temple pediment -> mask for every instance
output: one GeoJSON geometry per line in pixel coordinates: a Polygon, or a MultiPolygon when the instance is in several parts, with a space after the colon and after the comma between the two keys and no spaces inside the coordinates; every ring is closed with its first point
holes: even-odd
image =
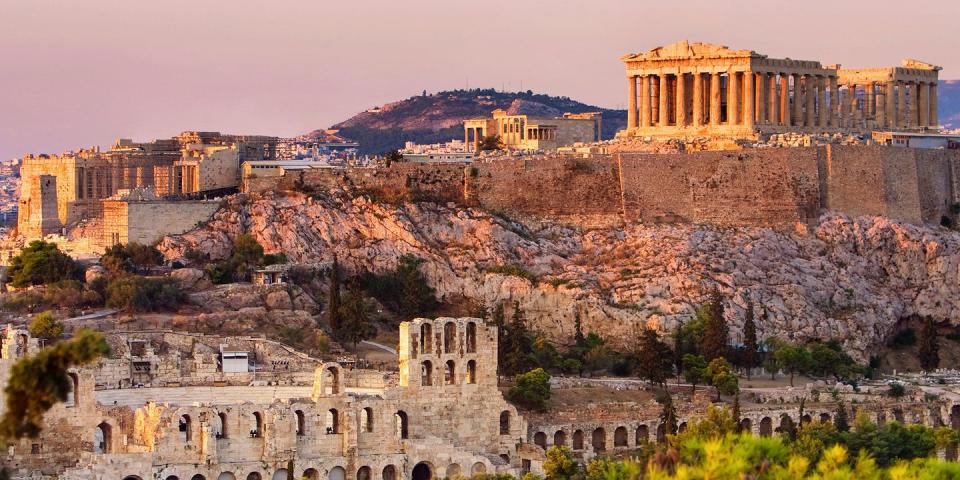
{"type": "Polygon", "coordinates": [[[904,59],[902,62],[902,67],[907,68],[938,71],[942,70],[942,67],[932,64],[913,59],[904,59]]]}
{"type": "Polygon", "coordinates": [[[636,61],[681,58],[737,58],[759,56],[757,53],[751,50],[734,50],[722,45],[710,44],[697,42],[691,43],[685,40],[673,44],[652,49],[645,53],[631,54],[626,55],[620,59],[625,61],[632,60],[636,61]]]}

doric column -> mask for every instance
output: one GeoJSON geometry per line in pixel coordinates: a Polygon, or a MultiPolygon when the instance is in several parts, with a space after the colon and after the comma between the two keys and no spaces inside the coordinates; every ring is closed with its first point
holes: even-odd
{"type": "Polygon", "coordinates": [[[755,123],[756,105],[755,73],[747,71],[743,73],[744,81],[744,92],[743,125],[752,129],[755,123]]]}
{"type": "Polygon", "coordinates": [[[900,80],[897,84],[897,105],[896,124],[897,128],[902,128],[906,127],[907,123],[906,90],[907,90],[906,83],[900,80]]]}
{"type": "Polygon", "coordinates": [[[676,75],[676,91],[675,114],[676,126],[681,127],[688,125],[686,103],[686,75],[681,72],[676,75]]]}
{"type": "Polygon", "coordinates": [[[650,76],[645,75],[640,77],[640,93],[641,97],[640,104],[640,125],[643,129],[651,126],[651,105],[650,76]]]}
{"type": "Polygon", "coordinates": [[[784,126],[790,126],[793,124],[791,116],[790,103],[790,92],[789,83],[790,75],[786,73],[782,73],[780,77],[780,123],[784,126]]]}
{"type": "Polygon", "coordinates": [[[907,82],[907,92],[908,102],[906,120],[906,127],[913,127],[917,125],[917,117],[918,113],[917,106],[917,90],[915,82],[907,82]]]}
{"type": "Polygon", "coordinates": [[[818,91],[817,102],[818,126],[825,129],[828,125],[829,115],[829,108],[827,104],[826,91],[827,81],[825,76],[815,76],[818,91]]]}
{"type": "Polygon", "coordinates": [[[865,86],[865,98],[864,111],[865,125],[869,128],[875,118],[875,107],[876,103],[875,96],[875,86],[873,82],[868,82],[865,86]]]}
{"type": "Polygon", "coordinates": [[[922,82],[918,84],[919,117],[918,126],[922,127],[926,127],[930,125],[929,118],[930,111],[929,108],[929,98],[930,86],[929,82],[922,82]]]}
{"type": "Polygon", "coordinates": [[[816,127],[816,108],[815,104],[816,98],[815,99],[816,91],[816,77],[811,75],[806,75],[804,79],[804,87],[806,99],[806,112],[805,127],[816,127]]]}
{"type": "Polygon", "coordinates": [[[793,124],[797,126],[804,126],[804,120],[802,115],[803,95],[803,87],[800,74],[793,74],[794,83],[793,92],[793,124]]]}
{"type": "Polygon", "coordinates": [[[885,128],[886,120],[886,112],[885,89],[881,88],[877,86],[876,100],[874,109],[876,113],[875,118],[875,126],[879,129],[885,128]]]}
{"type": "Polygon", "coordinates": [[[659,125],[660,84],[659,75],[651,75],[650,78],[652,94],[651,95],[651,123],[659,125]]]}
{"type": "Polygon", "coordinates": [[[692,124],[695,126],[701,126],[703,123],[704,112],[703,103],[704,98],[703,87],[703,75],[699,72],[695,72],[693,75],[693,120],[692,124]]]}
{"type": "Polygon", "coordinates": [[[710,102],[709,100],[710,108],[710,124],[715,126],[720,124],[721,114],[721,100],[720,77],[719,73],[713,72],[715,73],[711,73],[710,84],[710,102]]]}
{"type": "Polygon", "coordinates": [[[837,76],[831,75],[829,78],[830,90],[830,94],[829,125],[835,128],[839,126],[839,111],[840,99],[837,76]]]}
{"type": "Polygon", "coordinates": [[[669,125],[668,95],[669,93],[668,75],[660,73],[659,78],[659,127],[665,127],[669,125]]]}
{"type": "Polygon", "coordinates": [[[938,107],[937,80],[929,84],[929,125],[935,128],[939,128],[938,107]]]}
{"type": "Polygon", "coordinates": [[[895,101],[896,103],[895,88],[895,83],[891,80],[886,82],[885,87],[885,115],[886,119],[884,127],[887,128],[895,128],[897,123],[895,101]]]}
{"type": "Polygon", "coordinates": [[[777,125],[779,122],[779,116],[778,107],[780,99],[778,98],[777,91],[777,80],[776,73],[771,73],[768,80],[767,107],[767,120],[770,125],[777,125]]]}
{"type": "Polygon", "coordinates": [[[627,78],[628,82],[628,97],[627,120],[627,129],[636,129],[639,125],[638,117],[639,115],[637,101],[637,77],[632,75],[627,78]]]}
{"type": "Polygon", "coordinates": [[[767,91],[766,84],[766,77],[765,73],[755,73],[755,104],[755,123],[760,124],[766,123],[766,95],[767,91]]]}
{"type": "Polygon", "coordinates": [[[735,125],[739,124],[739,109],[740,99],[738,81],[738,77],[736,72],[729,72],[728,74],[727,117],[728,125],[735,125]]]}

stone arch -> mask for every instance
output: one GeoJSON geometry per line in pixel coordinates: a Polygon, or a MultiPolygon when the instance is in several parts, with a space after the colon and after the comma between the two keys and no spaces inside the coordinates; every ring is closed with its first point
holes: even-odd
{"type": "Polygon", "coordinates": [[[357,480],[371,480],[372,476],[371,470],[369,466],[361,466],[357,471],[357,480]]]}
{"type": "Polygon", "coordinates": [[[219,439],[224,438],[228,438],[228,427],[227,416],[225,412],[218,412],[216,416],[215,424],[214,429],[215,438],[219,439]]]}
{"type": "Polygon", "coordinates": [[[678,425],[677,429],[677,433],[681,433],[685,431],[687,427],[687,422],[682,422],[678,425]]]}
{"type": "Polygon", "coordinates": [[[566,446],[566,433],[562,430],[557,430],[554,435],[553,440],[553,444],[556,446],[566,446]]]}
{"type": "Polygon", "coordinates": [[[637,428],[635,434],[635,443],[638,445],[649,441],[649,427],[644,424],[640,424],[637,428]]]}
{"type": "Polygon", "coordinates": [[[606,450],[606,435],[605,431],[603,427],[598,427],[593,431],[591,439],[591,445],[594,451],[601,452],[606,450]]]}
{"type": "Polygon", "coordinates": [[[175,475],[168,475],[165,480],[180,480],[178,479],[180,478],[175,475]]]}
{"type": "Polygon", "coordinates": [[[420,333],[420,351],[424,354],[432,354],[433,337],[432,326],[430,323],[425,322],[421,324],[420,333]]]}
{"type": "Polygon", "coordinates": [[[477,384],[476,377],[476,360],[470,360],[467,362],[466,379],[466,384],[477,384]]]}
{"type": "Polygon", "coordinates": [[[246,480],[262,480],[262,475],[258,472],[251,472],[247,475],[246,480]]]}
{"type": "Polygon", "coordinates": [[[452,463],[446,467],[446,479],[452,479],[461,476],[461,468],[459,464],[455,463],[452,463]]]}
{"type": "Polygon", "coordinates": [[[405,412],[401,410],[396,412],[395,417],[395,428],[397,436],[401,439],[407,439],[409,435],[409,423],[408,416],[405,412]]]}
{"type": "Polygon", "coordinates": [[[477,462],[475,463],[474,463],[471,469],[471,475],[485,474],[487,469],[485,464],[481,462],[477,462]]]}
{"type": "Polygon", "coordinates": [[[74,407],[79,406],[80,398],[79,390],[80,384],[79,375],[75,372],[67,372],[71,382],[70,383],[71,389],[65,402],[67,407],[74,407]]]}
{"type": "Polygon", "coordinates": [[[206,480],[206,478],[204,475],[200,474],[196,474],[191,477],[191,480],[206,480]]]}
{"type": "Polygon", "coordinates": [[[143,479],[139,476],[135,475],[129,475],[124,477],[123,476],[123,480],[141,480],[143,479]]]}
{"type": "Polygon", "coordinates": [[[446,385],[456,385],[456,368],[454,360],[448,360],[445,364],[445,369],[444,380],[446,385]]]}
{"type": "Polygon", "coordinates": [[[765,437],[769,437],[773,434],[772,419],[769,417],[763,417],[760,422],[759,427],[759,432],[760,436],[765,437]]]}
{"type": "Polygon", "coordinates": [[[178,426],[179,432],[183,433],[182,434],[182,440],[185,442],[192,442],[192,420],[190,415],[184,414],[179,417],[178,426]]]}
{"type": "Polygon", "coordinates": [[[810,414],[805,414],[800,418],[801,425],[807,425],[811,423],[812,423],[812,418],[810,414]]]}
{"type": "Polygon", "coordinates": [[[905,423],[905,417],[903,409],[899,407],[895,407],[893,411],[893,416],[895,420],[896,421],[902,424],[905,423]]]}
{"type": "Polygon", "coordinates": [[[262,437],[263,433],[264,422],[262,413],[258,411],[252,412],[252,429],[249,435],[254,438],[258,438],[262,437]]]}
{"type": "Polygon", "coordinates": [[[306,433],[306,426],[305,415],[303,411],[298,409],[294,412],[295,416],[296,425],[296,436],[304,436],[306,433]]]}
{"type": "Polygon", "coordinates": [[[534,444],[546,450],[546,444],[547,438],[545,432],[537,432],[534,436],[534,444]]]}
{"type": "Polygon", "coordinates": [[[476,353],[476,334],[477,328],[476,323],[471,321],[467,323],[466,328],[466,353],[476,353]]]}
{"type": "Polygon", "coordinates": [[[411,480],[433,480],[433,468],[429,463],[425,462],[420,462],[414,466],[412,471],[411,480]]]}
{"type": "Polygon", "coordinates": [[[823,424],[831,422],[831,415],[828,413],[824,412],[819,415],[819,422],[823,424]]]}
{"type": "Polygon", "coordinates": [[[287,480],[288,476],[289,476],[288,472],[289,471],[284,468],[279,468],[281,469],[276,470],[272,476],[272,480],[287,480]]]}
{"type": "Polygon", "coordinates": [[[749,418],[743,418],[740,422],[738,426],[739,432],[752,433],[752,420],[749,418]]]}
{"type": "Polygon", "coordinates": [[[620,426],[615,429],[614,436],[614,447],[624,447],[628,446],[628,433],[626,427],[620,426]]]}
{"type": "Polygon", "coordinates": [[[339,364],[325,364],[323,367],[323,374],[322,379],[327,381],[325,386],[324,384],[324,393],[330,395],[337,395],[341,393],[341,383],[342,370],[339,364]]]}
{"type": "Polygon", "coordinates": [[[236,480],[236,479],[235,475],[231,472],[227,471],[228,472],[222,472],[217,478],[217,480],[236,480]]]}
{"type": "Polygon", "coordinates": [[[337,409],[329,409],[327,413],[326,434],[340,434],[340,418],[339,413],[337,409]]]}
{"type": "Polygon", "coordinates": [[[952,405],[950,412],[950,425],[952,429],[960,431],[960,405],[952,405]]]}
{"type": "Polygon", "coordinates": [[[421,386],[430,386],[434,383],[432,381],[433,373],[433,368],[432,363],[428,360],[424,360],[421,365],[421,386]]]}
{"type": "Polygon", "coordinates": [[[509,411],[505,410],[501,412],[499,419],[499,431],[500,435],[505,435],[510,433],[511,416],[509,411]]]}
{"type": "Polygon", "coordinates": [[[308,480],[320,480],[320,473],[317,469],[313,468],[309,468],[304,471],[302,476],[308,480]]]}
{"type": "Polygon", "coordinates": [[[365,407],[362,411],[361,420],[361,424],[360,428],[362,432],[371,433],[374,431],[374,415],[372,407],[365,407]]]}
{"type": "Polygon", "coordinates": [[[584,436],[583,431],[578,429],[573,434],[573,450],[584,450],[584,436]]]}
{"type": "Polygon", "coordinates": [[[93,435],[94,439],[94,453],[112,453],[113,449],[112,442],[113,438],[112,431],[112,426],[105,421],[99,424],[95,427],[93,435]]]}
{"type": "Polygon", "coordinates": [[[449,354],[456,352],[456,338],[457,328],[455,322],[449,321],[444,324],[443,338],[444,342],[444,353],[449,354]]]}
{"type": "Polygon", "coordinates": [[[657,427],[656,434],[656,440],[658,443],[662,443],[666,441],[666,426],[664,423],[660,423],[657,427]]]}
{"type": "Polygon", "coordinates": [[[393,465],[388,465],[383,468],[382,473],[381,480],[397,480],[397,468],[393,465]]]}
{"type": "Polygon", "coordinates": [[[336,466],[331,469],[328,474],[328,480],[345,480],[346,476],[345,470],[341,466],[336,466]]]}
{"type": "Polygon", "coordinates": [[[792,435],[795,430],[796,430],[796,426],[791,417],[785,413],[781,414],[779,426],[775,430],[776,432],[781,433],[788,433],[792,435]]]}

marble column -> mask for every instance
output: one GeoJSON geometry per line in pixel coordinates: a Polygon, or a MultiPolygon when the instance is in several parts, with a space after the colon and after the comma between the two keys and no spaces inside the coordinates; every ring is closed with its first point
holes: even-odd
{"type": "Polygon", "coordinates": [[[640,93],[641,97],[640,104],[640,126],[643,128],[650,127],[651,123],[651,100],[650,81],[651,77],[647,75],[640,77],[640,93]]]}
{"type": "Polygon", "coordinates": [[[827,104],[826,90],[827,80],[825,76],[816,76],[816,83],[818,91],[817,102],[818,126],[822,129],[828,127],[829,113],[829,108],[827,104]]]}
{"type": "Polygon", "coordinates": [[[659,107],[660,85],[659,77],[656,75],[650,75],[651,89],[651,122],[655,125],[659,125],[659,107]]]}
{"type": "Polygon", "coordinates": [[[727,112],[727,121],[728,125],[735,125],[739,124],[739,116],[740,99],[738,81],[738,73],[734,72],[728,73],[727,112]]]}
{"type": "Polygon", "coordinates": [[[766,110],[767,100],[766,102],[767,86],[766,82],[767,78],[765,73],[760,72],[755,74],[755,99],[756,103],[755,114],[755,123],[761,124],[765,124],[767,119],[766,110]]]}
{"type": "Polygon", "coordinates": [[[929,107],[929,98],[930,86],[929,82],[923,82],[919,84],[918,92],[919,110],[919,117],[918,126],[925,127],[930,125],[929,116],[930,112],[929,107]]]}
{"type": "Polygon", "coordinates": [[[747,71],[743,73],[744,81],[744,91],[743,122],[744,126],[750,128],[754,127],[756,115],[756,102],[755,73],[747,71]]]}
{"type": "Polygon", "coordinates": [[[848,89],[850,110],[850,120],[848,126],[852,128],[862,128],[862,113],[859,106],[859,100],[857,94],[858,85],[850,85],[848,89]]]}
{"type": "Polygon", "coordinates": [[[907,82],[907,92],[906,97],[908,97],[908,102],[906,120],[906,127],[913,127],[917,125],[917,118],[918,114],[917,105],[917,90],[916,83],[912,82],[907,82]]]}
{"type": "Polygon", "coordinates": [[[676,85],[675,118],[675,122],[678,127],[682,127],[688,124],[686,104],[687,93],[686,92],[686,74],[680,72],[676,77],[676,85]]]}
{"type": "Polygon", "coordinates": [[[789,83],[790,75],[783,72],[780,76],[780,123],[784,126],[792,126],[790,106],[790,92],[789,83]]]}
{"type": "Polygon", "coordinates": [[[698,127],[703,124],[704,101],[703,84],[703,75],[696,71],[693,75],[693,118],[692,124],[698,127]]]}
{"type": "Polygon", "coordinates": [[[792,115],[793,119],[793,124],[797,126],[804,126],[804,122],[802,117],[803,93],[801,78],[801,74],[793,74],[794,83],[793,90],[793,111],[792,115]]]}
{"type": "Polygon", "coordinates": [[[668,76],[665,74],[659,74],[659,121],[658,126],[665,127],[669,125],[668,96],[669,89],[668,84],[668,76]]]}
{"type": "Polygon", "coordinates": [[[720,77],[720,73],[711,73],[710,82],[710,99],[709,104],[710,108],[709,119],[710,125],[716,126],[720,124],[721,116],[721,100],[720,77]]]}
{"type": "Polygon", "coordinates": [[[839,113],[840,97],[839,93],[838,80],[837,76],[829,76],[830,94],[829,125],[834,128],[839,127],[839,113]]]}
{"type": "Polygon", "coordinates": [[[776,73],[770,73],[768,80],[767,107],[767,122],[771,125],[777,125],[779,122],[779,114],[778,110],[779,100],[777,93],[777,85],[778,85],[776,73]]]}
{"type": "Polygon", "coordinates": [[[929,125],[935,128],[939,128],[937,87],[938,86],[936,81],[929,84],[930,89],[929,92],[929,118],[930,120],[929,125]]]}
{"type": "Polygon", "coordinates": [[[896,103],[895,90],[895,83],[892,81],[887,81],[885,85],[885,115],[886,119],[884,127],[887,128],[895,128],[897,123],[895,101],[896,103]]]}
{"type": "Polygon", "coordinates": [[[872,82],[868,82],[865,86],[865,97],[864,112],[865,122],[868,128],[872,125],[875,119],[875,107],[876,103],[875,96],[875,84],[872,82]]]}
{"type": "Polygon", "coordinates": [[[638,118],[637,89],[637,76],[628,76],[628,97],[627,120],[627,129],[636,129],[639,125],[638,118]]]}
{"type": "Polygon", "coordinates": [[[881,129],[885,128],[886,120],[886,112],[885,89],[878,87],[878,90],[876,94],[875,111],[876,112],[875,119],[875,124],[876,128],[881,129]]]}
{"type": "Polygon", "coordinates": [[[806,115],[805,126],[810,127],[816,127],[816,109],[815,105],[816,85],[816,77],[812,75],[806,75],[804,81],[804,87],[806,99],[806,115]]]}
{"type": "Polygon", "coordinates": [[[896,124],[898,128],[905,128],[907,124],[906,92],[907,88],[905,82],[899,81],[897,84],[897,109],[896,124]]]}

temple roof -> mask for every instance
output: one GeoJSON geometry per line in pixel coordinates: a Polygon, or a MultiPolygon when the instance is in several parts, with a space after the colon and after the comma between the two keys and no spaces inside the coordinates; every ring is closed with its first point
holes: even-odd
{"type": "Polygon", "coordinates": [[[701,42],[690,43],[686,39],[679,42],[669,45],[652,49],[645,53],[628,54],[621,57],[621,61],[633,61],[656,60],[676,58],[732,58],[755,57],[764,57],[751,50],[734,50],[722,45],[699,43],[701,42]]]}
{"type": "Polygon", "coordinates": [[[942,70],[942,67],[932,64],[913,59],[904,59],[902,62],[902,66],[905,68],[910,68],[926,70],[931,70],[938,71],[942,70]]]}

